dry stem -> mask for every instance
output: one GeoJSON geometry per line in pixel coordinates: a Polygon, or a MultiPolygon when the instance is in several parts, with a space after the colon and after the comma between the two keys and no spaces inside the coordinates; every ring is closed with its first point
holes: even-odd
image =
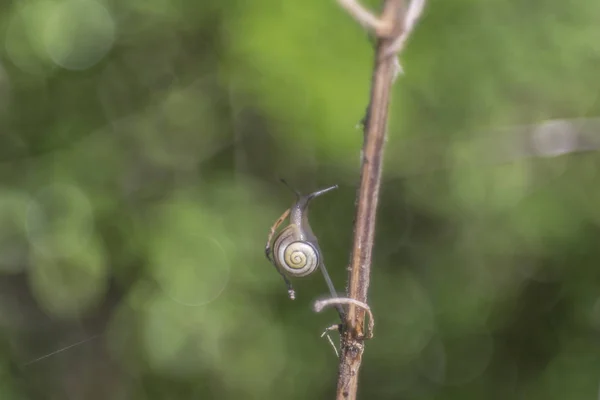
{"type": "MultiPolygon", "coordinates": [[[[382,16],[378,20],[377,26],[387,26],[391,27],[391,36],[378,33],[378,38],[372,82],[370,104],[365,126],[360,186],[358,191],[357,208],[354,229],[354,238],[347,291],[348,297],[366,305],[369,284],[375,231],[375,224],[381,180],[384,145],[386,137],[390,91],[397,69],[395,65],[395,55],[388,52],[402,35],[405,23],[404,0],[386,0],[382,16]]],[[[365,334],[364,330],[365,310],[351,302],[348,307],[345,323],[342,330],[337,395],[338,400],[356,399],[359,373],[364,347],[365,334]]],[[[347,6],[360,7],[355,1],[339,1],[347,6]]]]}

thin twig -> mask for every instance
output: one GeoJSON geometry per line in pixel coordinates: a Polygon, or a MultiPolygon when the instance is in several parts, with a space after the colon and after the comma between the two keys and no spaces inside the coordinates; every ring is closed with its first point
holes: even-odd
{"type": "Polygon", "coordinates": [[[25,367],[35,363],[39,362],[55,355],[63,352],[68,350],[72,348],[83,344],[98,338],[104,334],[97,334],[77,342],[61,348],[51,352],[22,364],[22,367],[25,367]]]}
{"type": "Polygon", "coordinates": [[[364,27],[371,30],[380,31],[384,29],[383,22],[364,7],[356,0],[337,0],[339,5],[345,9],[352,17],[364,27]]]}
{"type": "Polygon", "coordinates": [[[374,318],[371,309],[368,304],[365,303],[352,298],[330,298],[332,299],[319,300],[315,302],[314,307],[315,312],[321,312],[325,307],[330,306],[336,306],[342,304],[352,304],[356,306],[361,308],[368,313],[369,317],[369,321],[368,330],[365,339],[368,339],[372,337],[374,328],[374,318]]]}
{"type": "MultiPolygon", "coordinates": [[[[407,37],[402,37],[404,28],[417,20],[419,15],[407,15],[403,0],[385,0],[383,12],[377,23],[373,23],[369,18],[360,20],[356,0],[344,1],[337,0],[348,9],[349,4],[354,6],[354,12],[349,12],[364,25],[371,25],[378,37],[369,106],[365,126],[360,185],[358,192],[357,207],[354,229],[354,238],[347,291],[348,297],[361,303],[359,307],[350,301],[341,336],[341,348],[337,392],[337,400],[356,399],[359,373],[366,335],[364,333],[365,308],[369,284],[375,231],[375,224],[381,180],[384,148],[387,126],[390,92],[397,70],[394,60],[397,54],[388,54],[398,39],[400,51],[407,37]],[[377,28],[382,26],[390,27],[391,36],[377,28]]],[[[424,7],[415,5],[420,13],[424,7]]],[[[360,6],[360,12],[365,10],[360,6]]]]}
{"type": "Polygon", "coordinates": [[[339,330],[340,325],[333,325],[325,329],[321,336],[321,337],[326,336],[336,355],[336,357],[340,358],[339,357],[339,353],[333,341],[328,333],[328,331],[339,330]]]}
{"type": "Polygon", "coordinates": [[[400,34],[388,47],[384,53],[384,57],[387,57],[398,54],[402,51],[407,40],[423,12],[425,4],[425,0],[412,0],[406,13],[404,18],[403,29],[400,34]]]}

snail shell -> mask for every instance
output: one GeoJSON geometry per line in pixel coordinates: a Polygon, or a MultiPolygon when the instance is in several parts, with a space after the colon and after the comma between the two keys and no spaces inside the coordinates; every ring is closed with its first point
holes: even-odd
{"type": "Polygon", "coordinates": [[[295,225],[288,225],[276,238],[274,244],[274,258],[277,266],[290,275],[296,277],[304,277],[314,272],[320,264],[320,256],[319,251],[315,245],[303,239],[300,229],[295,225]]]}
{"type": "MultiPolygon", "coordinates": [[[[322,271],[333,297],[338,296],[323,263],[317,239],[308,223],[308,204],[312,199],[337,188],[337,184],[328,188],[317,191],[307,195],[303,195],[292,189],[295,193],[297,198],[292,207],[284,212],[271,228],[265,248],[265,255],[274,265],[282,277],[288,288],[289,297],[294,300],[295,294],[291,283],[286,275],[297,277],[303,277],[313,273],[319,266],[322,271]],[[290,224],[277,234],[271,247],[272,239],[278,228],[289,215],[290,224]]],[[[343,310],[339,313],[343,314],[343,310]]]]}

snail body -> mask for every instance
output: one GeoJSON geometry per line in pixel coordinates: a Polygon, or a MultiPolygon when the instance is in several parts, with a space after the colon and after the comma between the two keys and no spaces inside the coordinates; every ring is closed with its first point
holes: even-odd
{"type": "Polygon", "coordinates": [[[310,226],[308,219],[308,205],[312,199],[337,188],[336,185],[307,195],[302,195],[295,191],[297,198],[291,208],[285,211],[272,227],[267,242],[265,249],[266,256],[274,265],[282,276],[287,286],[290,298],[295,299],[295,293],[287,276],[298,277],[304,277],[311,274],[320,267],[331,290],[335,292],[323,263],[322,254],[317,239],[310,226]],[[273,238],[277,229],[289,215],[290,223],[273,238]]]}

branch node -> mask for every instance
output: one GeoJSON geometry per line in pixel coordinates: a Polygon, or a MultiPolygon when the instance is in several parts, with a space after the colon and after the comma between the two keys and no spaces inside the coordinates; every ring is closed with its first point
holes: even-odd
{"type": "Polygon", "coordinates": [[[383,54],[383,58],[400,54],[404,48],[404,46],[422,14],[425,7],[426,0],[411,0],[409,7],[401,21],[397,22],[401,24],[402,29],[395,39],[387,47],[383,54]]]}
{"type": "Polygon", "coordinates": [[[373,337],[374,323],[374,318],[371,309],[368,304],[351,298],[330,298],[332,299],[319,300],[314,303],[314,309],[316,313],[321,312],[324,308],[328,306],[332,306],[344,304],[352,304],[364,310],[369,316],[369,321],[367,333],[365,334],[363,339],[370,339],[373,337]]]}

